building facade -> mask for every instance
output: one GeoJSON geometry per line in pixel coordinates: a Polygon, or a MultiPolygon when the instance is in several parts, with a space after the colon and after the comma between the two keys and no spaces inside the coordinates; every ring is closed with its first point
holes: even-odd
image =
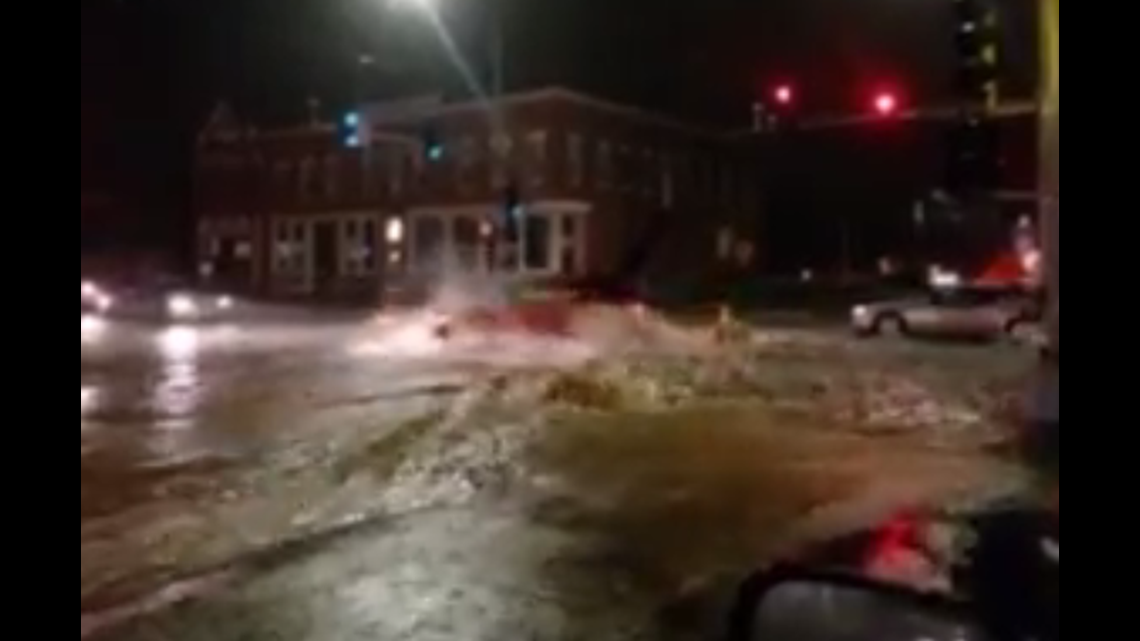
{"type": "Polygon", "coordinates": [[[291,129],[261,131],[240,122],[221,108],[200,135],[196,163],[196,202],[200,275],[230,286],[278,296],[376,297],[387,291],[429,284],[449,274],[494,273],[533,279],[632,274],[660,285],[699,278],[725,261],[751,262],[756,244],[758,204],[750,152],[738,139],[559,88],[509,96],[496,103],[446,104],[426,101],[369,106],[352,115],[352,132],[336,124],[314,123],[291,129]]]}

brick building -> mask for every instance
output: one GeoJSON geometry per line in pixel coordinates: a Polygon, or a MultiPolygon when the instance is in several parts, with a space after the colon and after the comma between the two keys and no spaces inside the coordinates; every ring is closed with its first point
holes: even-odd
{"type": "Polygon", "coordinates": [[[533,278],[598,276],[633,271],[657,285],[696,279],[724,261],[748,262],[756,245],[758,202],[748,148],[732,137],[559,88],[508,96],[493,105],[482,102],[448,104],[428,100],[367,106],[358,113],[357,145],[347,145],[342,126],[316,122],[289,129],[258,130],[221,107],[200,134],[195,170],[199,252],[202,275],[231,286],[276,296],[374,296],[384,291],[430,280],[444,271],[497,272],[533,278]],[[518,190],[518,236],[509,242],[497,231],[507,212],[507,193],[518,190]]]}

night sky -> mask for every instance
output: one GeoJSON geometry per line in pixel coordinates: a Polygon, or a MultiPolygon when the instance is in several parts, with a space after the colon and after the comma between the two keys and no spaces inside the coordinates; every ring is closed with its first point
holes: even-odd
{"type": "MultiPolygon", "coordinates": [[[[81,183],[125,194],[140,206],[158,210],[183,208],[190,140],[214,102],[225,96],[242,114],[266,123],[301,119],[307,96],[318,96],[331,111],[359,96],[374,97],[439,92],[462,98],[464,87],[433,31],[416,14],[391,8],[391,0],[84,0],[81,4],[81,183]],[[356,62],[366,52],[379,63],[365,74],[356,62]]],[[[798,84],[805,110],[836,112],[863,108],[867,94],[883,84],[896,87],[916,104],[947,101],[953,50],[949,0],[501,0],[507,6],[508,86],[517,88],[556,83],[726,126],[747,122],[751,102],[782,80],[798,84]]],[[[1032,84],[1033,30],[1025,9],[1032,0],[1001,0],[1007,13],[1009,92],[1028,96],[1032,84]]],[[[482,74],[485,70],[486,0],[439,0],[447,24],[463,52],[482,74]]]]}

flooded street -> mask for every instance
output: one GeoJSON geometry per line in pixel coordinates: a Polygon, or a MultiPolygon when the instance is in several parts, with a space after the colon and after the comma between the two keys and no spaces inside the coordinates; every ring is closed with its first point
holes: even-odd
{"type": "Polygon", "coordinates": [[[401,401],[413,402],[419,395],[435,393],[459,385],[461,376],[454,371],[440,371],[423,362],[418,369],[353,353],[366,337],[368,322],[330,322],[314,325],[261,325],[253,327],[160,328],[106,325],[81,341],[81,523],[108,516],[146,500],[156,479],[190,470],[208,470],[257,455],[272,442],[300,437],[354,421],[382,404],[385,412],[400,412],[401,401]]]}
{"type": "Polygon", "coordinates": [[[81,637],[109,641],[337,640],[342,639],[690,639],[708,631],[699,612],[673,621],[673,605],[798,544],[858,527],[915,504],[974,500],[1011,491],[1021,478],[986,451],[1005,437],[1002,408],[1027,359],[1024,353],[1002,346],[932,346],[887,342],[856,343],[839,330],[756,330],[729,347],[663,324],[650,332],[611,316],[590,320],[591,340],[501,336],[440,344],[432,334],[433,319],[345,319],[195,328],[81,327],[81,637]]]}

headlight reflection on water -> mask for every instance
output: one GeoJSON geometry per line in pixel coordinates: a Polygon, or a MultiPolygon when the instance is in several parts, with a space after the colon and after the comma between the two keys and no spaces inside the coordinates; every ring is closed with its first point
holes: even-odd
{"type": "Polygon", "coordinates": [[[159,425],[163,431],[179,431],[192,427],[194,414],[199,408],[201,397],[201,381],[198,358],[201,350],[201,334],[197,328],[176,326],[163,331],[158,337],[158,348],[163,361],[162,376],[153,393],[153,406],[161,417],[159,425]]]}
{"type": "Polygon", "coordinates": [[[183,362],[195,360],[198,354],[201,339],[199,331],[195,328],[174,326],[164,331],[158,336],[158,346],[163,359],[169,362],[183,362]]]}
{"type": "Polygon", "coordinates": [[[107,321],[99,316],[91,315],[81,316],[81,344],[94,342],[100,339],[105,333],[107,329],[107,321]]]}

